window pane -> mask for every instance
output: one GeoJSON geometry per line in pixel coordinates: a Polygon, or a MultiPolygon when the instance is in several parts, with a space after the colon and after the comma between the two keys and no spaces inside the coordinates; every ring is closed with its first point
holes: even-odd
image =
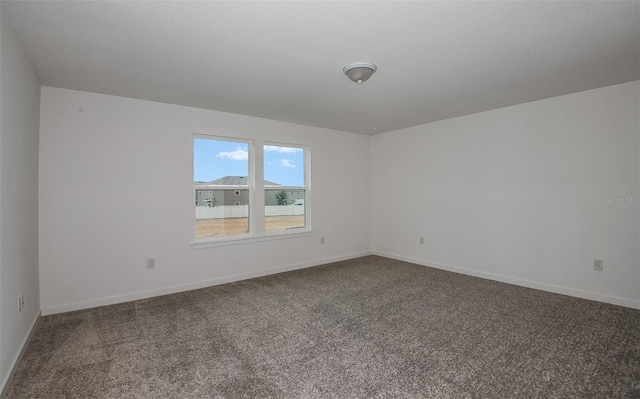
{"type": "Polygon", "coordinates": [[[305,187],[304,152],[302,148],[270,145],[264,145],[264,183],[266,187],[276,186],[305,187]]]}
{"type": "Polygon", "coordinates": [[[212,237],[216,237],[228,235],[245,234],[249,232],[249,189],[238,190],[230,189],[211,190],[212,194],[208,195],[209,190],[202,190],[196,189],[196,238],[212,237]],[[239,195],[235,195],[235,191],[239,191],[239,195]]]}
{"type": "Polygon", "coordinates": [[[265,231],[271,231],[286,230],[305,227],[305,189],[265,189],[265,231]]]}
{"type": "Polygon", "coordinates": [[[215,237],[238,234],[245,234],[249,232],[249,200],[250,196],[249,181],[249,143],[201,138],[194,138],[194,180],[196,223],[195,238],[215,237]]]}
{"type": "Polygon", "coordinates": [[[248,143],[197,138],[194,138],[194,178],[195,184],[222,185],[248,185],[249,156],[248,143]]]}

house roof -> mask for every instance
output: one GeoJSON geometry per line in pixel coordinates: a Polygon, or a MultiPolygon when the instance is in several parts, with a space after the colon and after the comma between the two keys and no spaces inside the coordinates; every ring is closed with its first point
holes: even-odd
{"type": "MultiPolygon", "coordinates": [[[[208,182],[204,181],[197,181],[193,183],[196,185],[211,185],[232,186],[236,186],[247,185],[248,181],[247,176],[225,176],[208,182]]],[[[280,186],[280,184],[265,180],[264,183],[265,186],[280,186]]]]}

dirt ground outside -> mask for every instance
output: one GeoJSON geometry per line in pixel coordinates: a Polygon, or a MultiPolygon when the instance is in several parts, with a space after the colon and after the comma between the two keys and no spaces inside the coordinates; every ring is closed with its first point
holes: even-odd
{"type": "MultiPolygon", "coordinates": [[[[213,237],[224,235],[244,234],[248,232],[248,218],[228,218],[224,219],[196,219],[196,238],[213,237]]],[[[265,217],[265,231],[285,230],[291,228],[304,227],[304,215],[297,215],[295,216],[271,216],[265,217]]]]}

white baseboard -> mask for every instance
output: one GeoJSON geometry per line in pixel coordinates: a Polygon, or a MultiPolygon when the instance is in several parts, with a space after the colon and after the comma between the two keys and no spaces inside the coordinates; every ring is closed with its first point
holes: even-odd
{"type": "Polygon", "coordinates": [[[284,266],[227,276],[209,280],[200,281],[155,289],[120,295],[52,306],[42,308],[42,315],[48,315],[103,306],[143,299],[186,291],[203,288],[243,280],[289,271],[300,269],[371,255],[371,251],[364,251],[350,254],[284,266]]]}
{"type": "Polygon", "coordinates": [[[42,314],[41,311],[36,314],[36,316],[32,322],[28,333],[23,340],[21,344],[21,349],[14,359],[11,365],[10,371],[5,375],[1,385],[0,394],[0,398],[5,398],[9,387],[9,384],[16,372],[19,364],[26,350],[35,330],[35,328],[42,314]]]}
{"type": "Polygon", "coordinates": [[[444,264],[427,260],[422,260],[380,251],[373,251],[371,254],[416,264],[448,271],[487,279],[511,284],[565,295],[575,297],[607,303],[636,309],[640,309],[640,301],[631,299],[613,296],[566,287],[496,274],[479,271],[462,267],[444,264]]]}

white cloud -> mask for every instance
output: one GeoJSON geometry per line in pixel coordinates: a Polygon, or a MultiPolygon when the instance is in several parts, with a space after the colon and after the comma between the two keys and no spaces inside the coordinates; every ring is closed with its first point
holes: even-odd
{"type": "Polygon", "coordinates": [[[293,160],[287,159],[279,159],[279,166],[282,167],[291,168],[295,169],[296,167],[296,166],[293,160]]]}
{"type": "Polygon", "coordinates": [[[220,158],[236,160],[248,160],[248,151],[245,150],[239,147],[234,151],[228,152],[219,152],[216,156],[220,158]]]}
{"type": "Polygon", "coordinates": [[[274,146],[270,146],[266,145],[268,146],[264,146],[264,151],[268,152],[272,152],[285,153],[290,154],[298,152],[303,150],[300,148],[286,147],[274,146]]]}

